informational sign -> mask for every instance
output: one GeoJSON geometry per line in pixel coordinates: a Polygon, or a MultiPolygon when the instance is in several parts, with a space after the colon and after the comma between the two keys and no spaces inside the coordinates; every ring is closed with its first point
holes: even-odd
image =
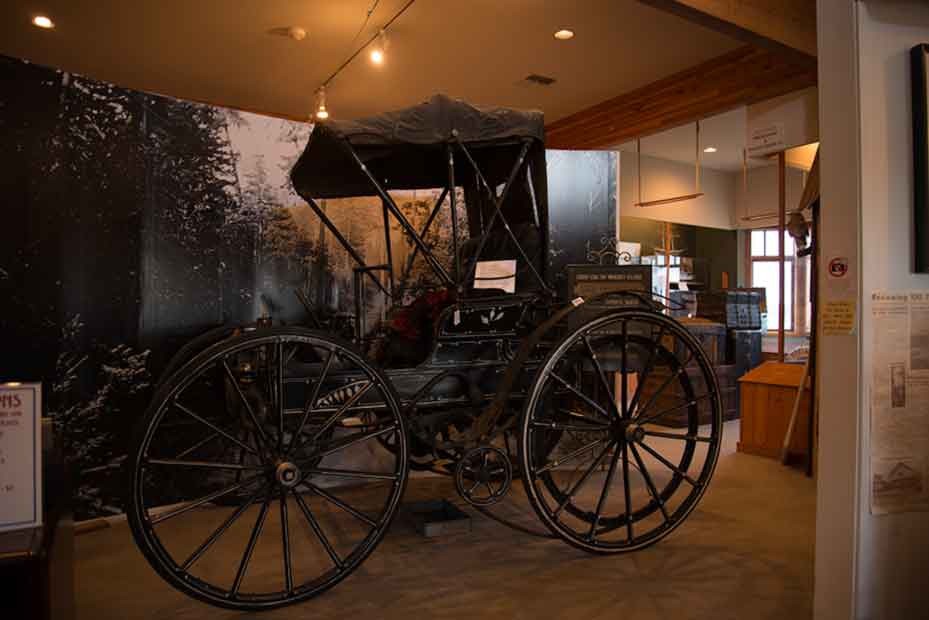
{"type": "Polygon", "coordinates": [[[475,272],[474,283],[474,289],[501,289],[507,293],[514,293],[516,286],[516,260],[497,260],[493,261],[478,261],[475,272]]]}
{"type": "Polygon", "coordinates": [[[0,384],[0,531],[4,531],[34,527],[42,524],[41,384],[36,383],[23,384],[0,384]]]}
{"type": "Polygon", "coordinates": [[[851,335],[854,331],[856,322],[857,304],[855,300],[827,300],[823,303],[822,318],[824,335],[851,335]]]}
{"type": "Polygon", "coordinates": [[[870,393],[871,399],[871,514],[919,511],[929,511],[929,291],[898,292],[875,292],[872,296],[872,314],[874,333],[870,393]]]}
{"type": "Polygon", "coordinates": [[[786,147],[784,126],[781,122],[769,125],[750,130],[747,148],[748,155],[754,157],[759,157],[785,150],[786,147]]]}

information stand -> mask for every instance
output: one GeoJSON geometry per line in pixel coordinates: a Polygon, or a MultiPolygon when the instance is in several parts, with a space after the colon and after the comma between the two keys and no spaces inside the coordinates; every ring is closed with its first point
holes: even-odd
{"type": "Polygon", "coordinates": [[[42,508],[41,383],[8,383],[0,385],[0,532],[32,528],[42,525],[42,508]]]}

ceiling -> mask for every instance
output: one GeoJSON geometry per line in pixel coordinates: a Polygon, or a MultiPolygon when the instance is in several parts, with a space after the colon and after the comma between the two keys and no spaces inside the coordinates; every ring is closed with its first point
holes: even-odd
{"type": "MultiPolygon", "coordinates": [[[[743,149],[746,142],[747,109],[743,107],[700,120],[700,155],[702,167],[727,172],[741,172],[743,165],[743,149]],[[708,146],[717,150],[712,153],[703,152],[708,146]]],[[[684,163],[693,164],[695,160],[696,138],[695,125],[691,123],[642,138],[640,142],[640,148],[643,155],[684,163]]],[[[809,171],[819,143],[815,143],[786,150],[787,166],[809,171]]],[[[777,165],[776,158],[749,158],[744,163],[749,168],[777,165]]],[[[615,147],[618,150],[635,153],[636,149],[635,140],[615,147]]]]}
{"type": "MultiPolygon", "coordinates": [[[[328,87],[328,105],[333,117],[353,118],[408,106],[439,91],[477,103],[543,109],[549,122],[737,48],[740,42],[631,0],[506,0],[418,0],[389,28],[390,44],[385,65],[376,68],[362,53],[328,87]],[[530,85],[523,79],[532,72],[558,80],[549,87],[530,85]],[[573,29],[578,36],[567,42],[556,41],[551,34],[562,26],[573,29]]],[[[128,2],[124,0],[5,0],[0,7],[0,52],[128,87],[269,114],[305,119],[314,105],[314,91],[360,44],[351,45],[373,0],[160,0],[156,2],[128,2]],[[309,35],[301,42],[268,32],[292,26],[304,27],[309,35]],[[53,18],[56,28],[42,31],[29,23],[38,12],[53,18]]],[[[358,42],[367,40],[400,9],[405,0],[381,0],[358,42]]]]}
{"type": "MultiPolygon", "coordinates": [[[[743,165],[743,150],[746,138],[746,109],[744,106],[731,111],[701,120],[700,125],[700,149],[701,165],[707,168],[729,172],[740,171],[743,165]],[[707,147],[717,148],[715,153],[702,152],[707,147]]],[[[695,160],[696,140],[695,124],[691,123],[642,138],[640,147],[643,155],[674,161],[693,164],[695,160]]],[[[618,146],[618,150],[636,152],[636,143],[632,141],[618,146]]],[[[750,168],[766,163],[758,160],[747,161],[750,168]]]]}

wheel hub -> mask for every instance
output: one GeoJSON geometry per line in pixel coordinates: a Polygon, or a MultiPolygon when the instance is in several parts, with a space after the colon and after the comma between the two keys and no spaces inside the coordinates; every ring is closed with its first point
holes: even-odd
{"type": "Polygon", "coordinates": [[[629,420],[621,420],[612,425],[612,431],[613,439],[618,442],[626,442],[630,443],[641,442],[645,436],[645,428],[641,425],[629,420]]]}
{"type": "Polygon", "coordinates": [[[299,467],[290,462],[282,462],[277,467],[275,473],[275,478],[279,485],[286,488],[293,488],[299,481],[301,476],[299,467]]]}
{"type": "Polygon", "coordinates": [[[625,427],[623,435],[626,440],[631,443],[636,442],[641,442],[645,436],[645,431],[644,427],[638,424],[630,422],[625,427]]]}

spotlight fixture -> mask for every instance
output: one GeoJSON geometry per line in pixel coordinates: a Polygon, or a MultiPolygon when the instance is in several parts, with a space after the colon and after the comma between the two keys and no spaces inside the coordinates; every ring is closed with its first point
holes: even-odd
{"type": "Polygon", "coordinates": [[[54,24],[52,20],[48,17],[44,15],[36,15],[32,20],[33,25],[45,29],[49,29],[54,28],[54,24]]]}
{"type": "Polygon", "coordinates": [[[560,29],[555,32],[553,36],[557,39],[563,41],[572,39],[575,35],[574,31],[567,29],[560,29]]]}
{"type": "Polygon", "coordinates": [[[370,53],[370,58],[373,63],[377,65],[382,65],[385,59],[388,43],[386,32],[383,28],[379,32],[374,46],[370,53]]]}
{"type": "Polygon", "coordinates": [[[710,146],[703,149],[704,154],[705,153],[713,153],[717,152],[717,149],[714,147],[710,146]]]}
{"type": "Polygon", "coordinates": [[[318,120],[325,120],[329,118],[329,113],[326,106],[326,99],[325,88],[323,85],[317,92],[317,110],[315,115],[318,120]]]}

